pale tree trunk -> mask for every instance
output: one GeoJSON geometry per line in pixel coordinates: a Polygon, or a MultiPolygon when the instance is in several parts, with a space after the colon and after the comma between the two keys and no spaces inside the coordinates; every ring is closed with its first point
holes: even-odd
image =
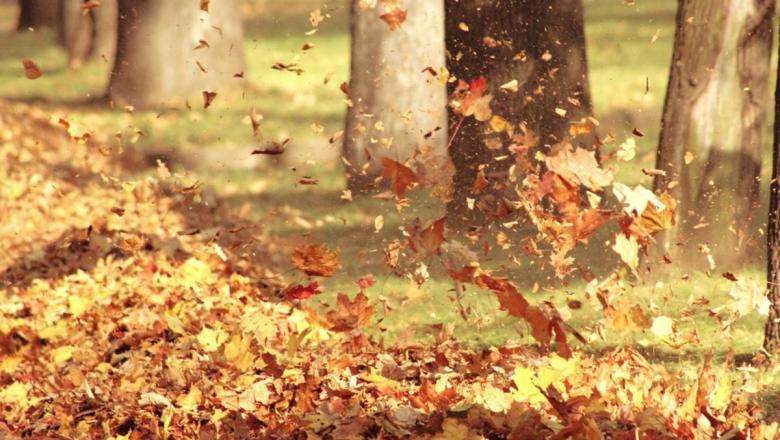
{"type": "Polygon", "coordinates": [[[739,238],[746,236],[750,223],[740,219],[749,214],[749,206],[756,201],[762,134],[766,120],[766,95],[768,91],[768,67],[771,36],[772,11],[766,0],[684,0],[679,5],[674,50],[658,148],[656,167],[666,172],[666,176],[657,176],[655,183],[655,191],[669,193],[678,200],[677,228],[658,236],[658,251],[694,266],[709,266],[706,253],[711,253],[718,265],[728,267],[739,263],[746,246],[739,238]],[[737,209],[723,209],[724,201],[737,209]]]}
{"type": "Polygon", "coordinates": [[[764,348],[771,353],[776,353],[780,345],[780,182],[777,181],[780,177],[780,61],[777,74],[778,80],[775,92],[774,141],[773,149],[772,176],[770,183],[770,201],[767,236],[767,287],[770,306],[765,331],[764,348]]]}
{"type": "Polygon", "coordinates": [[[109,87],[110,98],[118,105],[130,104],[136,107],[151,107],[173,103],[181,103],[185,99],[198,97],[204,90],[212,92],[241,84],[245,66],[243,32],[239,0],[211,1],[209,12],[201,11],[199,1],[185,0],[119,0],[118,40],[115,61],[109,87]],[[200,40],[206,41],[210,47],[198,49],[200,40]]]}
{"type": "Polygon", "coordinates": [[[350,95],[351,105],[348,110],[343,147],[344,158],[349,162],[346,169],[348,188],[355,193],[360,193],[371,187],[374,180],[380,173],[380,157],[386,156],[402,162],[411,157],[417,148],[427,147],[433,152],[445,156],[446,128],[446,87],[437,75],[445,65],[444,30],[444,0],[401,0],[396,6],[406,11],[407,18],[398,29],[393,31],[378,17],[385,11],[381,8],[361,7],[361,0],[352,0],[351,29],[352,33],[350,95]]]}
{"type": "MultiPolygon", "coordinates": [[[[592,107],[589,91],[582,0],[563,0],[552,2],[531,0],[446,0],[446,42],[448,53],[448,69],[455,77],[468,83],[480,77],[486,77],[489,92],[494,96],[491,107],[494,113],[517,125],[523,123],[538,137],[543,151],[567,138],[569,122],[591,115],[592,107]],[[512,80],[518,80],[519,91],[510,94],[498,87],[512,80]]],[[[448,204],[449,225],[460,229],[490,223],[499,209],[506,179],[506,170],[511,160],[495,161],[495,157],[508,155],[506,134],[497,135],[504,147],[492,150],[485,143],[486,137],[497,137],[486,133],[485,125],[471,118],[461,119],[460,115],[451,111],[448,119],[452,137],[450,154],[456,169],[453,200],[448,204]],[[472,192],[480,167],[489,181],[489,187],[478,194],[472,192]],[[469,208],[467,198],[476,199],[474,210],[469,208]]],[[[450,83],[450,91],[454,89],[457,83],[450,83]]]]}
{"type": "Polygon", "coordinates": [[[30,28],[36,29],[42,27],[56,27],[58,23],[59,15],[58,1],[54,0],[19,0],[20,11],[17,28],[20,32],[30,28]]]}
{"type": "Polygon", "coordinates": [[[99,6],[84,14],[82,8],[84,0],[60,0],[61,6],[60,38],[69,58],[69,67],[78,69],[85,61],[91,58],[113,65],[116,49],[118,18],[118,10],[117,0],[102,0],[99,6]]]}

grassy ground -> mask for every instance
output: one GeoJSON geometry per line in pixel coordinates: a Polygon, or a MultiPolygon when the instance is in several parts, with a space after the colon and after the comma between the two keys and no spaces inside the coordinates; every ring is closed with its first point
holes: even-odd
{"type": "MultiPolygon", "coordinates": [[[[262,128],[265,139],[294,138],[294,145],[328,149],[326,138],[342,128],[345,105],[338,85],[347,79],[349,38],[345,1],[332,2],[331,18],[322,24],[320,33],[308,37],[308,11],[318,6],[317,0],[268,2],[247,23],[246,53],[253,87],[244,94],[222,95],[208,111],[129,112],[108,109],[92,100],[105,90],[108,67],[98,61],[77,72],[68,71],[64,54],[53,44],[54,36],[46,31],[11,33],[14,7],[0,4],[0,32],[0,97],[36,102],[113,140],[114,133],[124,133],[122,142],[129,144],[138,129],[144,133],[133,147],[187,159],[187,163],[212,162],[213,155],[233,164],[251,160],[248,154],[257,142],[245,117],[254,105],[264,117],[262,128]],[[20,59],[31,58],[41,66],[46,75],[34,82],[23,78],[20,59]],[[270,69],[274,62],[296,60],[306,71],[300,76],[270,69]],[[313,122],[325,125],[325,134],[317,135],[310,128],[313,122]],[[300,44],[308,41],[317,47],[301,55],[300,44]],[[333,75],[328,85],[322,85],[326,75],[333,75]]],[[[299,163],[293,170],[285,164],[250,167],[209,166],[198,169],[199,179],[237,206],[244,206],[274,233],[291,237],[305,236],[341,249],[344,267],[338,276],[325,282],[329,299],[338,291],[354,292],[353,281],[370,272],[380,281],[370,294],[383,299],[393,310],[380,325],[391,338],[416,323],[419,336],[428,333],[432,323],[453,322],[457,335],[469,344],[482,345],[528,341],[526,328],[496,312],[497,304],[491,295],[471,288],[461,301],[472,310],[469,323],[459,317],[450,281],[435,264],[431,265],[432,279],[421,288],[408,280],[388,275],[383,263],[382,241],[397,235],[397,228],[418,217],[426,222],[441,215],[442,204],[419,196],[401,216],[392,203],[373,199],[348,202],[340,198],[344,184],[339,161],[299,163]],[[374,233],[374,218],[382,213],[386,224],[380,233],[374,233]],[[320,180],[316,186],[298,184],[302,174],[320,180]]],[[[627,6],[617,1],[588,0],[586,6],[591,88],[597,115],[605,129],[622,142],[636,126],[647,134],[638,141],[638,158],[631,168],[620,171],[619,181],[651,184],[638,170],[642,167],[652,167],[674,29],[675,0],[654,0],[627,6]]],[[[607,332],[607,342],[590,344],[588,350],[598,350],[630,340],[646,347],[647,353],[675,368],[685,369],[713,348],[720,359],[732,350],[743,359],[759,349],[764,321],[755,313],[738,321],[732,338],[724,338],[715,321],[703,312],[680,326],[697,331],[702,343],[674,349],[645,334],[607,332]]],[[[677,273],[661,286],[640,283],[626,294],[630,301],[658,308],[658,313],[677,318],[690,298],[706,296],[714,307],[728,303],[729,280],[694,273],[686,281],[677,273]]],[[[517,280],[525,291],[529,291],[538,271],[533,265],[513,266],[501,252],[489,255],[489,264],[517,280]]],[[[529,295],[537,301],[550,300],[566,311],[567,299],[584,299],[584,285],[572,283],[529,295]]],[[[571,324],[586,331],[602,316],[585,302],[585,308],[572,311],[571,324]]],[[[590,260],[615,261],[598,236],[590,250],[590,260]]],[[[742,275],[762,281],[760,270],[742,275]]]]}

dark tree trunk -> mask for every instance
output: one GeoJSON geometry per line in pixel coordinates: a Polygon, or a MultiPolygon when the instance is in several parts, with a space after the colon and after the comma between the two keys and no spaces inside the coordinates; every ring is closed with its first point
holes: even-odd
{"type": "Polygon", "coordinates": [[[446,157],[446,86],[427,67],[437,72],[445,65],[444,30],[444,0],[402,0],[397,6],[407,11],[407,19],[396,31],[391,31],[386,23],[379,19],[380,8],[360,8],[360,0],[353,0],[351,15],[352,36],[350,94],[352,104],[348,110],[343,149],[343,153],[349,164],[346,169],[348,188],[355,194],[363,193],[380,173],[380,157],[387,156],[402,162],[409,158],[417,148],[426,145],[446,157]]]}
{"type": "MultiPolygon", "coordinates": [[[[541,148],[545,151],[551,146],[566,139],[569,121],[577,121],[592,113],[588,82],[582,0],[563,0],[552,2],[528,0],[446,0],[446,42],[448,53],[448,69],[455,78],[469,82],[480,77],[486,77],[489,92],[494,96],[491,106],[494,114],[499,115],[515,125],[524,124],[539,137],[541,148]],[[518,80],[519,92],[505,92],[498,87],[512,80],[518,80]],[[561,109],[566,111],[565,117],[560,114],[561,109]]],[[[451,226],[461,229],[490,222],[499,205],[509,160],[495,161],[495,157],[508,155],[506,134],[494,135],[481,123],[470,117],[462,120],[460,115],[451,111],[448,118],[452,136],[450,154],[456,169],[454,181],[455,194],[448,206],[448,219],[451,226]],[[477,194],[471,192],[480,169],[489,178],[489,188],[477,194]],[[501,141],[502,148],[490,149],[484,141],[497,138],[501,141]],[[476,199],[475,209],[469,209],[467,198],[476,199]]],[[[454,90],[457,82],[450,82],[450,91],[454,90]]]]}
{"type": "Polygon", "coordinates": [[[679,5],[674,48],[657,155],[656,168],[666,171],[666,176],[657,176],[654,184],[657,192],[668,192],[679,201],[677,216],[677,229],[658,235],[658,251],[698,267],[707,261],[699,254],[701,244],[710,249],[719,266],[738,265],[747,246],[741,239],[747,236],[750,225],[750,207],[756,204],[760,163],[760,149],[766,121],[766,96],[768,92],[768,66],[772,32],[772,5],[766,0],[682,0],[679,5]],[[733,200],[734,210],[722,209],[724,200],[733,200]],[[689,152],[694,160],[687,165],[685,157],[689,152]]]}
{"type": "Polygon", "coordinates": [[[234,84],[240,86],[245,66],[243,32],[239,0],[223,0],[210,3],[209,12],[201,11],[197,1],[187,0],[119,0],[118,40],[115,61],[109,87],[110,98],[118,105],[128,104],[138,107],[152,107],[200,95],[205,90],[214,91],[234,84]],[[201,40],[207,41],[209,48],[195,49],[201,40]]]}
{"type": "Polygon", "coordinates": [[[58,25],[59,13],[58,2],[55,0],[19,0],[20,13],[17,25],[17,29],[21,31],[31,28],[50,27],[54,27],[58,25]]]}
{"type": "MultiPolygon", "coordinates": [[[[771,353],[775,353],[780,347],[780,183],[777,179],[780,179],[780,81],[776,84],[775,97],[774,142],[773,148],[772,177],[770,184],[770,201],[767,236],[767,286],[770,308],[765,330],[764,348],[771,353]]],[[[777,76],[780,79],[780,63],[777,76]]]]}
{"type": "Polygon", "coordinates": [[[116,49],[118,19],[117,0],[103,0],[98,7],[92,9],[85,15],[82,10],[83,0],[60,0],[62,10],[60,28],[60,39],[69,57],[69,67],[78,69],[89,58],[101,60],[109,65],[113,65],[116,49]]]}
{"type": "Polygon", "coordinates": [[[753,245],[758,236],[753,227],[754,215],[759,209],[760,176],[763,151],[766,139],[765,135],[770,113],[770,91],[771,57],[774,30],[775,0],[753,0],[754,10],[744,23],[737,49],[739,82],[742,97],[741,120],[742,131],[738,175],[736,205],[738,209],[735,213],[739,238],[738,248],[745,249],[753,245]]]}

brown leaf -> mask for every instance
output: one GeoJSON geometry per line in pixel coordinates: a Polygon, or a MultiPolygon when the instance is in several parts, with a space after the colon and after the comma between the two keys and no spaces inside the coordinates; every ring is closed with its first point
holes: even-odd
{"type": "Polygon", "coordinates": [[[200,10],[207,12],[209,12],[210,0],[200,0],[200,10]]]}
{"type": "Polygon", "coordinates": [[[420,232],[420,245],[427,255],[438,254],[440,253],[440,245],[445,241],[444,232],[446,221],[446,217],[442,217],[431,224],[420,232]]]}
{"type": "Polygon", "coordinates": [[[210,106],[217,95],[217,93],[212,91],[204,90],[202,93],[204,105],[204,109],[206,109],[210,106]]]}
{"type": "Polygon", "coordinates": [[[406,191],[419,181],[417,175],[408,167],[387,157],[381,158],[383,170],[383,176],[390,179],[392,189],[396,196],[402,197],[406,191]]]}
{"type": "Polygon", "coordinates": [[[400,28],[402,23],[406,20],[407,16],[407,11],[398,7],[394,7],[392,10],[386,13],[379,16],[388,26],[391,31],[395,31],[400,28]]]}
{"type": "Polygon", "coordinates": [[[22,62],[24,68],[25,76],[29,79],[34,80],[39,78],[44,74],[40,69],[36,63],[29,59],[24,59],[22,62]]]}
{"type": "Polygon", "coordinates": [[[339,256],[338,252],[329,250],[326,246],[315,244],[308,244],[295,249],[291,258],[292,263],[299,269],[308,275],[315,276],[329,277],[334,275],[340,267],[339,256]]]}
{"type": "Polygon", "coordinates": [[[565,146],[556,154],[546,158],[546,163],[549,169],[575,185],[582,185],[592,190],[597,191],[609,185],[613,179],[613,172],[604,170],[599,165],[595,157],[595,152],[586,150],[578,147],[572,150],[571,146],[565,146]]]}
{"type": "Polygon", "coordinates": [[[351,302],[345,294],[339,293],[337,297],[336,308],[327,312],[326,317],[332,331],[343,332],[350,331],[359,327],[364,326],[369,323],[370,319],[376,308],[368,303],[368,299],[361,291],[351,302]]]}

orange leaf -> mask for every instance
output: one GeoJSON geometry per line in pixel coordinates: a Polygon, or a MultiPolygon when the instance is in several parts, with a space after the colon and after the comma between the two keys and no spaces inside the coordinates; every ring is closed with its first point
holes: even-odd
{"type": "Polygon", "coordinates": [[[369,322],[374,310],[374,306],[368,303],[368,299],[363,293],[359,293],[351,302],[345,294],[339,293],[337,297],[337,301],[335,309],[327,312],[326,316],[331,330],[340,332],[343,331],[349,331],[365,325],[369,322]]]}
{"type": "Polygon", "coordinates": [[[338,252],[329,250],[325,245],[307,244],[294,250],[291,260],[294,265],[308,275],[328,277],[333,276],[340,267],[338,252]]]}
{"type": "Polygon", "coordinates": [[[407,11],[402,9],[397,6],[390,11],[386,13],[379,16],[388,26],[391,31],[395,31],[400,28],[402,23],[406,20],[407,16],[407,11]]]}
{"type": "Polygon", "coordinates": [[[446,217],[442,217],[431,224],[420,232],[420,244],[422,248],[428,255],[440,253],[440,247],[444,240],[444,230],[446,222],[446,217]]]}
{"type": "Polygon", "coordinates": [[[25,74],[27,78],[32,80],[40,78],[43,74],[39,67],[38,67],[36,63],[29,59],[24,59],[22,62],[24,68],[25,74]]]}
{"type": "Polygon", "coordinates": [[[382,160],[383,172],[383,176],[390,179],[393,192],[399,197],[402,197],[406,191],[419,181],[417,175],[408,167],[387,157],[383,157],[382,160]]]}

